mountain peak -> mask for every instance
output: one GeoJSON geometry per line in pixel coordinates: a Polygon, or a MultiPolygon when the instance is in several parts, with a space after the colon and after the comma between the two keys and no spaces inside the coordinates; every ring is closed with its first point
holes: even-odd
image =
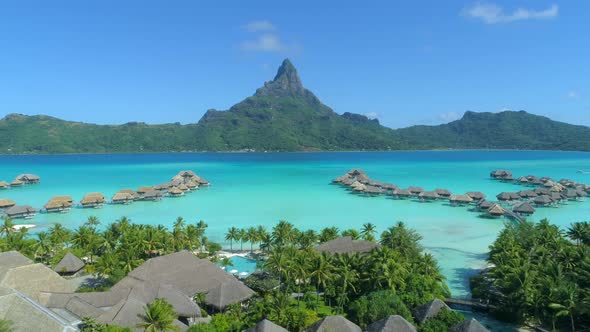
{"type": "Polygon", "coordinates": [[[289,59],[284,59],[273,80],[265,83],[264,87],[257,90],[256,95],[276,96],[295,95],[301,95],[305,93],[305,90],[295,67],[289,59]]]}

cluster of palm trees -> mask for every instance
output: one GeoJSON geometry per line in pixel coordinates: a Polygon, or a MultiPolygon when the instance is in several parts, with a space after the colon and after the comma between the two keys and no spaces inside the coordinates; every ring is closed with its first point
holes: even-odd
{"type": "Polygon", "coordinates": [[[503,230],[491,248],[489,260],[493,265],[491,269],[474,280],[474,295],[486,298],[496,305],[497,313],[507,318],[520,323],[525,322],[547,326],[553,329],[586,330],[590,329],[590,222],[576,222],[565,232],[545,219],[536,224],[526,223],[509,226],[503,230]]]}
{"type": "Polygon", "coordinates": [[[91,216],[85,223],[73,231],[67,229],[60,224],[54,224],[46,231],[39,232],[34,236],[29,236],[25,228],[15,232],[13,222],[8,218],[4,220],[0,228],[0,250],[17,250],[30,257],[50,265],[56,264],[67,251],[71,251],[81,257],[85,257],[88,264],[87,268],[100,276],[117,275],[124,275],[132,270],[148,258],[182,250],[201,252],[206,250],[211,253],[220,249],[219,245],[208,241],[206,234],[207,224],[202,221],[190,223],[180,217],[175,220],[171,231],[161,225],[154,226],[150,225],[133,224],[129,218],[123,217],[108,225],[102,231],[98,229],[100,222],[97,217],[91,216]]]}

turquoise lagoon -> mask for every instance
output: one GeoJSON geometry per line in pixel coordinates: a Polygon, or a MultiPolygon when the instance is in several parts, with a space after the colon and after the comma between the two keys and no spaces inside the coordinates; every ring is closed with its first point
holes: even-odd
{"type": "MultiPolygon", "coordinates": [[[[42,230],[57,222],[73,229],[83,224],[88,216],[95,215],[105,224],[125,215],[137,223],[171,225],[179,215],[192,222],[203,220],[209,224],[207,232],[210,240],[225,244],[224,233],[230,226],[247,227],[262,224],[270,228],[281,219],[288,220],[301,229],[318,229],[334,225],[341,230],[360,227],[367,222],[376,224],[380,232],[400,219],[423,235],[422,245],[436,256],[454,296],[468,296],[468,278],[485,266],[486,251],[507,220],[482,218],[462,207],[452,207],[442,202],[420,203],[409,200],[394,200],[388,197],[363,197],[352,194],[329,182],[351,168],[362,168],[374,179],[394,183],[401,187],[416,185],[427,189],[446,188],[454,192],[481,191],[492,198],[501,191],[520,191],[520,186],[489,180],[489,171],[500,168],[513,170],[515,176],[531,174],[590,183],[590,176],[577,170],[590,170],[590,154],[573,152],[517,151],[426,151],[419,152],[343,153],[227,153],[125,154],[36,156],[0,156],[0,180],[11,180],[20,173],[34,173],[41,176],[41,184],[0,191],[0,198],[10,198],[21,204],[42,207],[53,195],[70,195],[79,201],[86,192],[102,192],[108,199],[119,189],[153,185],[167,181],[180,170],[191,169],[213,184],[179,198],[165,198],[159,202],[136,202],[130,205],[106,205],[100,209],[74,209],[66,214],[39,214],[33,219],[18,222],[37,224],[36,230],[42,230]]],[[[576,221],[587,220],[590,215],[590,202],[570,202],[562,207],[538,209],[532,220],[547,218],[563,228],[576,221]]]]}

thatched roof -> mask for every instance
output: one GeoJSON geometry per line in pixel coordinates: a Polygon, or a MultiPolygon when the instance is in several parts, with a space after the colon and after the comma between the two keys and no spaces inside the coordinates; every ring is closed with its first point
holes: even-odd
{"type": "Polygon", "coordinates": [[[493,203],[484,199],[481,199],[477,204],[477,206],[481,209],[486,210],[493,206],[493,203]]]}
{"type": "Polygon", "coordinates": [[[72,203],[67,201],[61,200],[55,200],[53,199],[48,202],[48,203],[44,205],[44,208],[48,210],[55,209],[66,208],[70,208],[72,205],[72,203]]]}
{"type": "Polygon", "coordinates": [[[363,191],[368,194],[376,195],[384,193],[382,192],[384,191],[380,188],[375,186],[367,185],[363,191]]]}
{"type": "Polygon", "coordinates": [[[23,185],[23,182],[17,179],[15,179],[11,182],[11,186],[18,186],[23,185]]]}
{"type": "Polygon", "coordinates": [[[6,208],[11,207],[16,205],[16,202],[12,200],[8,199],[0,199],[0,208],[6,208]]]}
{"type": "MultiPolygon", "coordinates": [[[[144,322],[143,318],[145,315],[145,308],[147,304],[134,298],[127,298],[129,299],[124,299],[96,319],[99,321],[111,325],[117,325],[131,328],[134,331],[143,331],[143,328],[139,328],[137,324],[144,322]]],[[[188,327],[184,324],[177,320],[174,320],[174,325],[178,326],[181,331],[186,331],[188,327]]]]}
{"type": "Polygon", "coordinates": [[[357,181],[353,178],[346,178],[344,179],[343,179],[341,183],[344,185],[350,186],[351,185],[355,182],[357,181]]]}
{"type": "Polygon", "coordinates": [[[399,188],[394,184],[388,183],[382,183],[380,187],[385,190],[394,190],[399,188]]]}
{"type": "Polygon", "coordinates": [[[355,191],[364,191],[366,189],[366,185],[363,184],[357,181],[355,181],[350,187],[355,191]]]}
{"type": "Polygon", "coordinates": [[[361,169],[350,169],[346,174],[353,176],[366,175],[366,173],[361,169]]]}
{"type": "Polygon", "coordinates": [[[498,204],[493,204],[488,210],[488,212],[489,214],[498,216],[503,215],[506,213],[506,210],[498,204]]]}
{"type": "Polygon", "coordinates": [[[533,191],[538,195],[547,195],[549,194],[549,190],[547,188],[539,187],[541,188],[537,188],[533,191]]]}
{"type": "Polygon", "coordinates": [[[256,325],[246,330],[245,332],[288,332],[288,330],[266,319],[262,319],[264,320],[259,321],[256,325]]]}
{"type": "Polygon", "coordinates": [[[68,252],[62,259],[54,268],[54,271],[61,273],[75,273],[81,270],[85,265],[83,261],[79,258],[70,252],[68,252]]]}
{"type": "Polygon", "coordinates": [[[449,190],[445,189],[443,189],[437,188],[439,189],[435,189],[435,191],[439,196],[446,197],[450,197],[452,194],[449,190]]]}
{"type": "Polygon", "coordinates": [[[157,190],[151,190],[142,195],[141,197],[144,199],[150,200],[151,199],[156,199],[160,197],[162,197],[162,192],[161,192],[157,190]]]}
{"type": "MultiPolygon", "coordinates": [[[[536,204],[543,205],[545,205],[553,203],[553,199],[548,195],[542,195],[537,197],[532,201],[536,204]]],[[[558,193],[557,195],[559,195],[558,193]]]]}
{"type": "Polygon", "coordinates": [[[179,195],[183,194],[183,191],[181,190],[177,187],[173,187],[168,190],[168,192],[169,194],[174,195],[179,195]]]}
{"type": "Polygon", "coordinates": [[[37,212],[37,210],[30,206],[26,205],[21,206],[17,206],[15,205],[5,210],[5,214],[9,217],[13,217],[28,214],[33,214],[37,212]]]}
{"type": "Polygon", "coordinates": [[[538,196],[536,192],[531,190],[522,190],[517,193],[520,197],[525,198],[533,198],[538,196]]]}
{"type": "Polygon", "coordinates": [[[153,190],[155,189],[149,186],[143,186],[139,188],[138,188],[136,192],[140,194],[143,194],[153,190]]]}
{"type": "Polygon", "coordinates": [[[364,330],[367,332],[417,332],[416,328],[405,319],[401,316],[397,315],[392,315],[372,323],[364,330]]]}
{"type": "Polygon", "coordinates": [[[452,202],[463,203],[469,203],[473,202],[473,199],[467,195],[453,195],[448,199],[452,202]]]}
{"type": "Polygon", "coordinates": [[[188,181],[186,184],[186,185],[189,189],[193,189],[198,187],[198,183],[197,185],[194,181],[190,180],[192,181],[188,181]]]}
{"type": "Polygon", "coordinates": [[[524,214],[532,214],[536,211],[535,210],[528,202],[525,202],[513,208],[513,212],[524,214]]]}
{"type": "Polygon", "coordinates": [[[471,192],[467,192],[466,195],[470,197],[474,200],[480,200],[485,198],[486,196],[482,192],[472,191],[471,192]]]}
{"type": "Polygon", "coordinates": [[[155,190],[166,190],[174,186],[173,185],[171,182],[166,182],[168,183],[164,183],[156,185],[152,188],[155,190]]]}
{"type": "Polygon", "coordinates": [[[502,192],[496,196],[497,199],[503,201],[507,201],[516,199],[520,199],[520,195],[518,193],[506,192],[502,192]]]}
{"type": "Polygon", "coordinates": [[[433,191],[424,191],[417,195],[421,198],[428,199],[436,199],[440,197],[437,192],[433,191]]]}
{"type": "Polygon", "coordinates": [[[415,186],[412,186],[408,187],[408,190],[413,194],[418,194],[425,191],[424,190],[424,189],[420,187],[415,186]]]}
{"type": "Polygon", "coordinates": [[[122,189],[117,192],[119,193],[125,193],[131,195],[133,199],[135,199],[139,198],[139,194],[131,189],[122,189]]]}
{"type": "Polygon", "coordinates": [[[511,171],[505,170],[495,170],[490,173],[490,175],[491,177],[496,178],[512,178],[512,174],[511,171]]]}
{"type": "Polygon", "coordinates": [[[394,190],[393,194],[399,196],[411,196],[411,192],[409,190],[405,189],[396,189],[398,190],[394,190]]]}
{"type": "Polygon", "coordinates": [[[134,196],[132,194],[124,192],[118,192],[114,194],[111,200],[114,202],[127,202],[132,201],[134,200],[134,196]]]}
{"type": "Polygon", "coordinates": [[[221,310],[231,303],[239,303],[253,296],[254,292],[234,277],[221,270],[218,266],[206,259],[200,259],[188,251],[183,251],[150,259],[132,271],[122,280],[111,289],[115,290],[125,288],[135,284],[139,281],[148,281],[155,284],[164,284],[169,285],[179,290],[190,298],[197,293],[207,293],[205,303],[221,310]]]}
{"type": "Polygon", "coordinates": [[[550,198],[554,201],[559,201],[563,199],[563,198],[560,193],[556,192],[550,192],[549,197],[550,195],[550,198]]]}
{"type": "Polygon", "coordinates": [[[40,177],[38,175],[32,174],[21,174],[16,177],[17,180],[27,183],[28,182],[36,182],[40,181],[40,177]]]}
{"type": "Polygon", "coordinates": [[[185,170],[181,171],[176,175],[182,177],[186,177],[190,178],[197,177],[197,175],[191,170],[185,170]]]}
{"type": "Polygon", "coordinates": [[[182,191],[188,191],[189,189],[185,184],[181,184],[178,186],[178,190],[179,189],[182,191]]]}
{"type": "Polygon", "coordinates": [[[326,252],[332,254],[342,254],[361,253],[365,253],[379,247],[379,244],[375,242],[362,240],[354,240],[349,236],[341,237],[328,241],[314,247],[314,249],[319,252],[326,252]]]}
{"type": "Polygon", "coordinates": [[[488,331],[480,322],[473,318],[464,321],[451,327],[449,331],[452,332],[488,332],[488,331]]]}
{"type": "Polygon", "coordinates": [[[77,329],[62,318],[50,311],[43,308],[37,304],[29,297],[11,288],[4,287],[0,287],[0,319],[10,321],[12,331],[36,331],[53,332],[76,331],[77,329]]]}
{"type": "Polygon", "coordinates": [[[83,205],[94,204],[101,204],[105,202],[105,200],[104,195],[98,192],[91,192],[93,193],[89,193],[84,196],[80,203],[83,205]]]}
{"type": "Polygon", "coordinates": [[[73,201],[74,201],[72,197],[68,195],[63,195],[61,196],[54,196],[49,200],[54,201],[64,201],[69,203],[73,203],[73,201]]]}
{"type": "Polygon", "coordinates": [[[5,189],[3,188],[7,188],[9,187],[9,183],[5,181],[0,181],[0,188],[5,189]]]}
{"type": "Polygon", "coordinates": [[[556,184],[548,190],[550,190],[550,192],[560,192],[564,190],[565,188],[562,184],[558,183],[556,184]]]}
{"type": "Polygon", "coordinates": [[[567,189],[561,194],[565,197],[568,198],[575,198],[579,197],[577,191],[573,189],[567,189]]]}
{"type": "Polygon", "coordinates": [[[342,316],[328,316],[316,322],[304,330],[307,332],[331,332],[335,331],[342,332],[362,332],[361,328],[352,322],[348,320],[342,316]]]}
{"type": "Polygon", "coordinates": [[[444,308],[451,310],[441,299],[436,299],[416,308],[414,312],[414,316],[417,322],[421,324],[427,320],[431,318],[436,317],[440,311],[444,308]]]}

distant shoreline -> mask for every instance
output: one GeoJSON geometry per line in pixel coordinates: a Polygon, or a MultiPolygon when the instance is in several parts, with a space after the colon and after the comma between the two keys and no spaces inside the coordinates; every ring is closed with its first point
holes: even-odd
{"type": "Polygon", "coordinates": [[[21,156],[64,156],[87,155],[125,155],[123,154],[135,155],[178,154],[308,154],[331,153],[394,153],[399,152],[408,153],[431,152],[472,152],[476,151],[489,152],[544,152],[567,153],[585,153],[590,154],[590,151],[570,150],[542,150],[520,149],[426,149],[422,150],[345,150],[323,151],[238,151],[234,150],[230,151],[172,151],[150,152],[86,152],[64,153],[30,153],[8,154],[0,153],[0,157],[21,156]]]}

